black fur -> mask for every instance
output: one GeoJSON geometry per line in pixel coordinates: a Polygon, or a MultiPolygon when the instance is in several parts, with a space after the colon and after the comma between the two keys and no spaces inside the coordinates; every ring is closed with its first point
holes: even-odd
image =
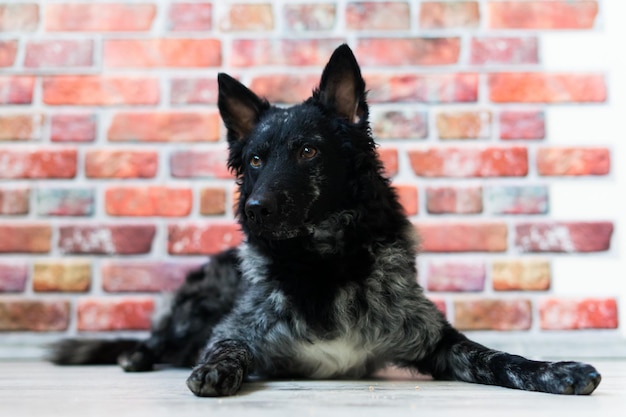
{"type": "MultiPolygon", "coordinates": [[[[224,73],[219,76],[219,109],[228,130],[229,166],[237,175],[240,192],[237,216],[247,239],[240,247],[214,256],[203,269],[190,275],[176,295],[170,314],[156,325],[151,336],[117,359],[126,371],[147,371],[159,362],[195,366],[186,384],[198,396],[235,395],[249,374],[266,378],[290,376],[325,378],[366,376],[386,365],[393,364],[432,374],[435,378],[458,380],[560,394],[589,394],[600,384],[600,374],[590,365],[571,362],[539,362],[492,350],[474,343],[454,329],[426,297],[416,280],[414,228],[404,215],[389,181],[384,177],[369,127],[365,88],[357,62],[345,44],[335,51],[322,75],[319,88],[303,103],[283,110],[273,106],[224,73]]],[[[103,350],[120,348],[113,342],[75,341],[58,344],[52,360],[58,363],[101,362],[103,350]]]]}

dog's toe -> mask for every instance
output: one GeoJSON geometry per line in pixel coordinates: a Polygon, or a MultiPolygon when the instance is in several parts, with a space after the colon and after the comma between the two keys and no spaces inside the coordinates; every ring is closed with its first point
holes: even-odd
{"type": "Polygon", "coordinates": [[[205,364],[197,366],[187,380],[187,386],[195,395],[203,397],[228,396],[236,394],[242,386],[244,372],[242,368],[236,365],[225,363],[220,363],[216,364],[205,364]]]}
{"type": "Polygon", "coordinates": [[[558,394],[573,395],[589,395],[597,388],[601,381],[601,375],[596,369],[589,365],[576,362],[559,362],[552,364],[550,373],[551,387],[550,391],[558,394]]]}

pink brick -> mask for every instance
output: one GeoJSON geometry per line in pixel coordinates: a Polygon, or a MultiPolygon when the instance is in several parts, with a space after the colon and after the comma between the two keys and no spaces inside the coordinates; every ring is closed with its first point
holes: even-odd
{"type": "Polygon", "coordinates": [[[18,43],[17,40],[0,40],[0,67],[7,67],[11,66],[15,63],[15,59],[17,54],[18,43]]]}
{"type": "Polygon", "coordinates": [[[527,73],[496,73],[490,74],[488,79],[489,89],[489,97],[492,102],[499,103],[519,102],[524,103],[596,103],[605,102],[607,97],[607,88],[604,75],[600,74],[544,73],[525,72],[527,73]]]}
{"type": "Polygon", "coordinates": [[[10,224],[4,223],[0,225],[0,253],[26,253],[30,254],[41,253],[48,253],[51,248],[51,243],[52,229],[50,225],[26,223],[17,223],[13,222],[10,224]]]}
{"type": "Polygon", "coordinates": [[[421,238],[421,251],[426,252],[506,252],[508,245],[507,237],[508,229],[506,223],[496,222],[463,223],[446,221],[447,222],[421,222],[417,224],[417,231],[421,238]]]}
{"type": "Polygon", "coordinates": [[[44,117],[40,114],[9,114],[7,115],[0,115],[0,141],[30,141],[42,139],[42,130],[44,122],[44,117]]]}
{"type": "Polygon", "coordinates": [[[146,3],[132,4],[120,3],[99,3],[92,4],[84,2],[75,4],[70,3],[48,4],[45,9],[45,30],[53,32],[57,31],[122,32],[146,31],[150,29],[156,14],[156,5],[146,3]]]}
{"type": "Polygon", "coordinates": [[[168,17],[168,28],[172,31],[208,31],[212,29],[212,4],[208,2],[204,2],[200,3],[173,3],[170,7],[168,17]]]}
{"type": "Polygon", "coordinates": [[[471,44],[470,63],[476,65],[496,65],[500,64],[509,65],[515,65],[536,64],[539,62],[538,53],[538,41],[537,37],[486,37],[482,38],[473,38],[471,44]]]}
{"type": "Polygon", "coordinates": [[[593,27],[598,11],[598,3],[594,0],[570,1],[562,0],[554,1],[492,1],[488,2],[489,28],[494,29],[589,29],[593,27]]]}
{"type": "Polygon", "coordinates": [[[15,105],[30,104],[32,101],[35,81],[35,77],[29,76],[0,76],[0,105],[15,105]]]}
{"type": "Polygon", "coordinates": [[[320,67],[326,64],[328,58],[341,41],[336,39],[289,39],[279,40],[257,39],[235,39],[232,43],[230,65],[236,67],[281,66],[313,66],[320,67]]]}
{"type": "Polygon", "coordinates": [[[74,224],[60,227],[58,245],[62,253],[69,254],[96,254],[123,255],[144,254],[150,252],[157,227],[153,225],[134,225],[130,224],[108,225],[96,225],[90,224],[78,225],[74,224]]]}
{"type": "Polygon", "coordinates": [[[158,80],[154,78],[145,78],[110,76],[81,76],[68,75],[47,77],[43,81],[43,100],[46,105],[99,105],[103,106],[114,105],[154,105],[158,103],[160,95],[158,80]]]}
{"type": "Polygon", "coordinates": [[[227,167],[228,154],[226,150],[213,150],[201,151],[177,151],[172,153],[170,160],[171,175],[176,178],[206,178],[229,179],[233,178],[233,176],[227,167]]]}
{"type": "Polygon", "coordinates": [[[151,292],[174,291],[183,283],[187,273],[200,267],[199,263],[178,263],[154,261],[116,261],[108,261],[102,266],[101,271],[104,290],[111,293],[128,292],[151,292]]]}
{"type": "Polygon", "coordinates": [[[191,68],[214,67],[220,66],[222,62],[221,53],[221,41],[217,39],[196,39],[165,38],[161,39],[117,39],[105,40],[103,51],[103,62],[105,67],[122,68],[150,68],[154,67],[177,68],[191,68]]]}
{"type": "Polygon", "coordinates": [[[30,189],[26,188],[2,188],[0,191],[0,215],[23,215],[29,212],[30,189]]]}
{"type": "Polygon", "coordinates": [[[107,133],[108,140],[114,142],[213,142],[219,139],[221,123],[217,112],[147,112],[119,113],[115,114],[107,133]]]}
{"type": "Polygon", "coordinates": [[[375,113],[372,117],[372,122],[373,132],[376,139],[423,139],[427,137],[428,131],[428,116],[426,112],[406,110],[407,111],[390,111],[379,113],[375,113]]]}
{"type": "Polygon", "coordinates": [[[15,2],[16,4],[10,4],[13,2],[9,2],[9,4],[0,4],[0,32],[7,32],[11,31],[20,32],[32,32],[37,29],[39,21],[39,4],[31,3],[18,4],[21,2],[15,2]]]}
{"type": "Polygon", "coordinates": [[[399,162],[398,161],[398,150],[395,148],[388,147],[386,148],[379,148],[377,151],[379,157],[383,164],[384,174],[386,177],[390,178],[394,176],[398,173],[399,162]]]}
{"type": "Polygon", "coordinates": [[[8,150],[0,150],[0,178],[9,179],[67,179],[75,177],[77,168],[77,149],[41,149],[32,151],[7,149],[8,150]]]}
{"type": "Polygon", "coordinates": [[[171,82],[170,102],[174,105],[197,104],[217,104],[218,87],[216,78],[192,78],[186,77],[184,78],[174,78],[171,82]]]}
{"type": "Polygon", "coordinates": [[[336,8],[335,4],[313,3],[305,4],[285,4],[283,10],[283,15],[286,28],[290,31],[324,31],[334,29],[336,22],[336,8]]]}
{"type": "Polygon", "coordinates": [[[242,241],[243,237],[238,224],[229,222],[227,223],[185,224],[173,225],[168,225],[168,253],[175,255],[202,255],[213,254],[226,249],[239,245],[242,241]]]}
{"type": "Polygon", "coordinates": [[[0,331],[33,331],[37,332],[52,331],[64,331],[68,329],[70,318],[70,302],[61,300],[45,300],[19,299],[5,299],[0,301],[0,331]]]}
{"type": "Polygon", "coordinates": [[[430,187],[426,188],[427,208],[428,212],[434,214],[452,213],[463,214],[474,214],[483,212],[482,193],[482,187],[430,187]]]}
{"type": "Polygon", "coordinates": [[[158,167],[158,154],[154,151],[138,151],[90,150],[86,152],[85,161],[85,173],[88,178],[152,178],[156,175],[158,167]]]}
{"type": "Polygon", "coordinates": [[[500,139],[545,139],[545,115],[543,111],[532,111],[502,111],[499,116],[500,128],[500,139]]]}
{"type": "Polygon", "coordinates": [[[543,252],[572,253],[599,252],[609,250],[614,227],[612,222],[594,221],[596,222],[537,222],[521,223],[516,226],[515,244],[518,250],[525,252],[543,252]]]}
{"type": "Polygon", "coordinates": [[[455,327],[461,330],[498,330],[502,331],[529,330],[532,323],[532,309],[531,302],[526,299],[510,299],[505,300],[486,300],[464,301],[459,300],[454,302],[454,319],[453,323],[455,327]]]}
{"type": "Polygon", "coordinates": [[[605,148],[584,148],[580,147],[572,148],[541,148],[537,150],[537,168],[540,175],[545,176],[580,176],[593,175],[597,176],[609,174],[611,167],[611,157],[609,149],[605,148]]]}
{"type": "Polygon", "coordinates": [[[368,38],[359,40],[355,53],[359,58],[360,64],[364,66],[374,66],[433,65],[448,65],[457,63],[460,51],[460,38],[368,38]]]}
{"type": "Polygon", "coordinates": [[[92,40],[41,40],[27,42],[24,66],[28,68],[38,68],[61,67],[67,68],[72,67],[86,67],[93,66],[94,45],[92,40]]]}
{"type": "Polygon", "coordinates": [[[53,142],[92,142],[96,139],[97,117],[95,114],[59,114],[51,116],[51,125],[50,140],[53,142]]]}
{"type": "Polygon", "coordinates": [[[142,187],[136,186],[132,187],[128,186],[125,187],[119,186],[108,188],[105,192],[105,207],[107,215],[118,216],[158,216],[167,217],[186,216],[190,213],[193,201],[192,189],[188,188],[175,188],[160,186],[142,187]]]}
{"type": "Polygon", "coordinates": [[[416,215],[419,209],[418,198],[418,193],[417,189],[414,185],[406,184],[392,184],[399,198],[399,200],[403,208],[406,215],[411,216],[416,215]]]}
{"type": "Polygon", "coordinates": [[[417,175],[427,177],[453,177],[457,178],[472,177],[516,177],[526,176],[528,172],[528,160],[527,149],[523,147],[499,148],[431,148],[423,150],[408,150],[409,157],[412,168],[417,175]]]}
{"type": "Polygon", "coordinates": [[[456,74],[403,74],[397,75],[365,74],[365,78],[369,92],[368,97],[372,103],[389,102],[413,102],[436,103],[453,103],[476,102],[478,98],[478,74],[456,74]]]}
{"type": "Polygon", "coordinates": [[[618,310],[616,298],[594,298],[574,299],[551,298],[541,301],[539,309],[542,330],[567,330],[590,329],[614,329],[618,328],[618,310]]]}
{"type": "Polygon", "coordinates": [[[427,276],[427,290],[432,291],[465,292],[475,292],[483,290],[486,276],[486,270],[484,262],[440,261],[432,261],[428,263],[427,276]]]}
{"type": "Polygon", "coordinates": [[[231,5],[225,4],[228,8],[227,14],[221,19],[220,28],[225,31],[268,31],[274,29],[274,18],[271,4],[267,3],[251,4],[240,3],[231,5]]]}
{"type": "Polygon", "coordinates": [[[0,293],[13,292],[23,292],[25,289],[26,283],[28,276],[28,265],[24,262],[15,261],[9,262],[4,261],[0,263],[0,293]]]}
{"type": "Polygon", "coordinates": [[[100,299],[92,298],[79,300],[77,310],[79,331],[101,331],[124,330],[146,330],[150,328],[151,324],[151,317],[155,307],[153,298],[139,297],[132,298],[115,299],[100,299]]]}
{"type": "Polygon", "coordinates": [[[478,2],[474,1],[452,1],[448,2],[434,1],[425,1],[421,3],[419,19],[420,29],[442,29],[465,28],[477,28],[480,21],[480,14],[478,2]]]}
{"type": "Polygon", "coordinates": [[[287,75],[273,74],[271,75],[262,75],[254,77],[250,86],[253,91],[260,96],[265,98],[272,103],[283,103],[294,104],[299,103],[311,96],[312,89],[319,84],[319,75],[287,75]]]}
{"type": "Polygon", "coordinates": [[[491,136],[491,129],[492,117],[490,111],[482,110],[474,111],[443,111],[438,113],[436,117],[436,124],[439,139],[489,139],[491,136]]]}
{"type": "Polygon", "coordinates": [[[382,2],[363,1],[359,2],[351,2],[347,3],[346,12],[346,25],[348,30],[377,30],[381,31],[388,30],[406,30],[410,28],[410,14],[409,3],[402,1],[388,1],[382,2]]]}

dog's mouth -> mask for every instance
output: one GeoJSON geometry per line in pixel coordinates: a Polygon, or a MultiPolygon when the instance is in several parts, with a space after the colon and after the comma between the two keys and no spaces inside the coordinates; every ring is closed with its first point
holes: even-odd
{"type": "Polygon", "coordinates": [[[307,226],[300,226],[302,227],[293,228],[283,227],[273,228],[255,227],[251,229],[251,233],[259,237],[269,240],[286,240],[299,237],[310,235],[312,232],[312,228],[307,226]]]}

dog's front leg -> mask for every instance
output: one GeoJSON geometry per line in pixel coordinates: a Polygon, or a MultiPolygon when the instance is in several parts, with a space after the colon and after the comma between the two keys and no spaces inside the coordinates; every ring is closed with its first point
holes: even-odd
{"type": "Polygon", "coordinates": [[[599,384],[601,377],[597,370],[589,365],[577,362],[553,362],[533,361],[519,356],[506,353],[487,348],[470,340],[453,328],[448,326],[443,329],[442,337],[434,350],[428,355],[417,363],[417,368],[421,371],[429,372],[437,379],[456,380],[508,387],[525,390],[561,394],[587,395],[592,393],[599,384]]]}
{"type": "Polygon", "coordinates": [[[215,396],[227,396],[236,394],[240,389],[247,374],[252,361],[252,354],[246,345],[242,342],[235,340],[223,340],[215,343],[207,350],[201,359],[200,363],[195,367],[187,381],[187,386],[195,395],[204,397],[215,396]]]}

